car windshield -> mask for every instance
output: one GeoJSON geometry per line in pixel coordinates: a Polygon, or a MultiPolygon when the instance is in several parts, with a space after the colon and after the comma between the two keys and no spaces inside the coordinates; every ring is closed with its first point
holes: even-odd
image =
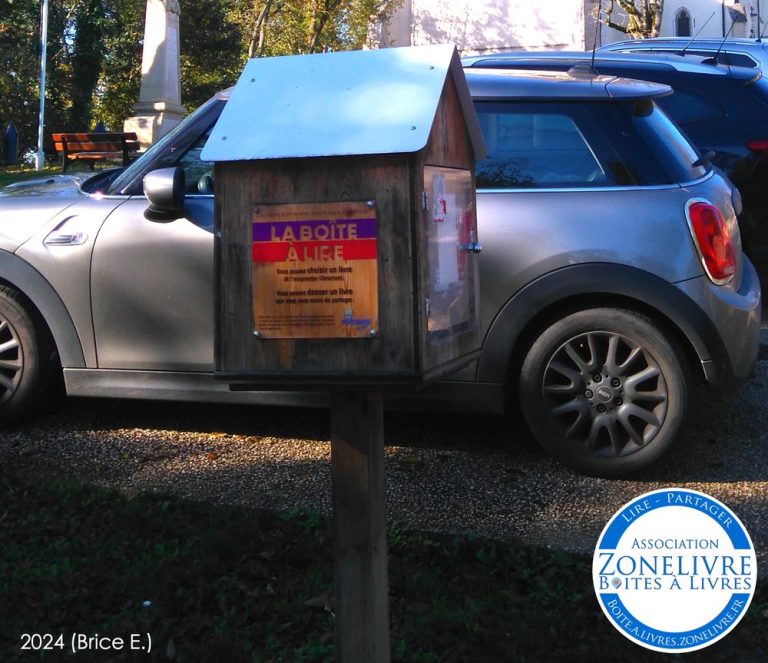
{"type": "Polygon", "coordinates": [[[185,127],[199,117],[207,113],[210,107],[221,102],[215,96],[200,106],[162,138],[154,144],[138,159],[127,168],[110,184],[108,193],[114,195],[123,193],[145,169],[145,164],[152,162],[156,157],[165,154],[169,145],[173,144],[179,134],[183,132],[185,127]]]}

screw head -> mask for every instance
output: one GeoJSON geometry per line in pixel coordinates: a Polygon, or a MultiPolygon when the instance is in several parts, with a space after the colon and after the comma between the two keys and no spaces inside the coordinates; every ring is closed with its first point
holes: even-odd
{"type": "Polygon", "coordinates": [[[614,405],[619,406],[621,406],[623,403],[623,399],[619,397],[616,397],[613,401],[614,405]]]}
{"type": "Polygon", "coordinates": [[[617,378],[612,378],[611,383],[612,387],[616,387],[620,386],[620,380],[617,378]]]}
{"type": "Polygon", "coordinates": [[[601,413],[603,413],[606,411],[606,407],[602,404],[598,404],[597,407],[597,411],[601,413]]]}
{"type": "Polygon", "coordinates": [[[598,383],[602,381],[602,375],[600,374],[595,374],[593,377],[593,381],[598,383]]]}
{"type": "Polygon", "coordinates": [[[592,391],[592,390],[586,390],[584,396],[589,399],[593,398],[594,395],[592,391]]]}

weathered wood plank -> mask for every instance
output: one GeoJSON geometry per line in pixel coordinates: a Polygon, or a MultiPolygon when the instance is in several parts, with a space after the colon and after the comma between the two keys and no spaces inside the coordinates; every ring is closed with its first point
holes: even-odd
{"type": "Polygon", "coordinates": [[[338,663],[387,663],[390,659],[389,632],[389,599],[384,482],[383,410],[381,393],[367,393],[359,391],[333,391],[331,395],[331,449],[334,550],[334,578],[336,621],[335,627],[336,659],[338,663]]]}

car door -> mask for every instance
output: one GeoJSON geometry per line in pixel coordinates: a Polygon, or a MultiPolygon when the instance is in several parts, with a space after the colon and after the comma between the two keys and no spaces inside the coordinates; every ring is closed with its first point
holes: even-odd
{"type": "Polygon", "coordinates": [[[94,330],[99,368],[163,371],[211,371],[213,366],[213,223],[212,164],[200,161],[199,155],[208,135],[209,128],[175,162],[184,170],[187,194],[184,217],[170,222],[149,221],[143,214],[148,204],[144,196],[132,196],[104,222],[94,247],[91,274],[91,292],[94,330]]]}

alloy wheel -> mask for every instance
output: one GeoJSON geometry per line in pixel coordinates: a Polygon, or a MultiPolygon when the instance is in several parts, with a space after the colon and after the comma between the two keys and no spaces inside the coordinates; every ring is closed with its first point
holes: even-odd
{"type": "Polygon", "coordinates": [[[20,340],[16,331],[7,320],[0,319],[0,404],[9,400],[18,389],[23,373],[23,352],[20,340]]]}
{"type": "Polygon", "coordinates": [[[647,349],[623,334],[604,331],[590,331],[573,337],[561,345],[552,355],[543,374],[542,395],[546,410],[552,421],[560,428],[565,442],[592,455],[603,457],[619,457],[629,455],[648,445],[661,430],[666,416],[669,396],[666,381],[658,363],[647,349]]]}

